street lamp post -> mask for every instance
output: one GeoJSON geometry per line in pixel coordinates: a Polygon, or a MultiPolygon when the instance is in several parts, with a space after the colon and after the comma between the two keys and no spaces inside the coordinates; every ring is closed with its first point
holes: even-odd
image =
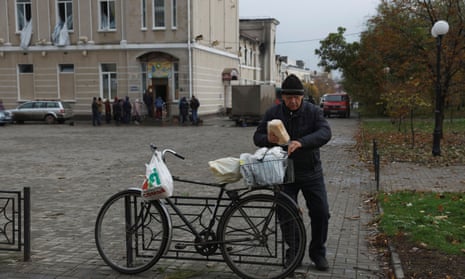
{"type": "Polygon", "coordinates": [[[447,22],[443,20],[438,20],[434,25],[431,30],[432,36],[436,38],[437,54],[437,65],[436,72],[437,76],[436,83],[436,90],[435,119],[435,125],[433,135],[433,147],[432,152],[433,156],[441,156],[440,142],[442,135],[441,109],[441,104],[442,100],[441,95],[441,75],[440,71],[441,53],[441,49],[442,37],[449,31],[449,26],[447,22]]]}

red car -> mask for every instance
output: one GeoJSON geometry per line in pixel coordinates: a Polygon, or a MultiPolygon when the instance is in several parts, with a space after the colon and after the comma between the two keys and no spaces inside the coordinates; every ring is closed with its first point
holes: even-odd
{"type": "Polygon", "coordinates": [[[348,94],[344,93],[332,93],[330,94],[326,94],[322,97],[323,99],[322,107],[323,111],[325,117],[329,117],[332,115],[336,115],[347,118],[350,118],[350,98],[348,94]]]}

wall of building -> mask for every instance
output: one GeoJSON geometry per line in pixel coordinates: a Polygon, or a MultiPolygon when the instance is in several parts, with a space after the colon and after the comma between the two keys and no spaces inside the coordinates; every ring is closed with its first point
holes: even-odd
{"type": "Polygon", "coordinates": [[[153,28],[153,1],[147,0],[146,21],[142,22],[141,1],[115,1],[115,30],[99,29],[99,1],[89,0],[73,0],[73,30],[69,33],[70,45],[56,46],[51,41],[51,35],[58,20],[55,0],[43,1],[32,1],[32,17],[33,31],[30,45],[25,49],[20,48],[20,32],[16,32],[15,0],[2,0],[0,4],[0,96],[7,108],[12,108],[21,102],[32,99],[60,99],[74,103],[75,114],[90,114],[90,103],[94,96],[103,96],[101,64],[116,64],[116,96],[121,97],[129,96],[133,100],[141,97],[152,81],[148,76],[147,70],[142,67],[143,63],[160,61],[167,57],[177,68],[175,84],[173,64],[169,66],[173,72],[165,80],[170,91],[166,101],[173,116],[178,114],[177,104],[181,97],[197,96],[201,103],[199,114],[212,114],[230,106],[231,84],[275,84],[280,78],[275,56],[275,37],[278,21],[274,19],[257,19],[239,23],[238,0],[219,1],[215,0],[192,0],[176,1],[177,22],[172,24],[172,0],[165,0],[165,28],[153,28]],[[238,81],[223,80],[223,71],[228,68],[238,69],[238,81]],[[20,64],[34,65],[33,73],[19,73],[20,64]],[[239,49],[242,44],[250,50],[247,64],[239,49]],[[251,37],[243,37],[238,34],[243,28],[251,37]],[[63,65],[72,65],[72,71],[62,71],[63,65]]]}

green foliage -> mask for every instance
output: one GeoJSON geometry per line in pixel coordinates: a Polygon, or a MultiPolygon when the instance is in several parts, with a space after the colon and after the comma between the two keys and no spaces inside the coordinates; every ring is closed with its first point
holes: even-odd
{"type": "Polygon", "coordinates": [[[431,36],[431,28],[438,19],[445,19],[449,22],[450,30],[442,39],[441,58],[441,88],[440,97],[441,113],[445,112],[445,105],[461,108],[465,107],[465,95],[463,91],[465,84],[465,68],[462,63],[465,59],[465,40],[463,40],[463,30],[465,30],[465,2],[455,0],[433,1],[400,0],[382,1],[378,8],[378,13],[367,21],[367,30],[362,33],[359,42],[347,43],[344,37],[345,28],[339,27],[337,33],[332,33],[320,42],[320,48],[314,51],[321,59],[319,65],[328,70],[340,70],[343,74],[342,88],[351,95],[353,100],[365,105],[364,110],[370,113],[377,112],[381,115],[389,114],[395,118],[405,117],[409,114],[428,108],[432,109],[435,105],[435,97],[437,45],[436,39],[431,36]]]}
{"type": "Polygon", "coordinates": [[[403,191],[392,193],[380,193],[378,200],[383,210],[383,214],[380,217],[380,227],[387,235],[392,236],[399,234],[405,234],[419,245],[439,249],[450,254],[462,254],[465,250],[465,193],[443,193],[403,191]]]}
{"type": "Polygon", "coordinates": [[[318,66],[324,67],[325,71],[329,72],[330,70],[344,69],[348,67],[351,63],[357,56],[359,45],[357,42],[353,43],[347,43],[344,37],[344,33],[346,29],[342,27],[338,27],[338,33],[330,33],[324,40],[320,41],[321,47],[315,50],[316,55],[320,56],[321,60],[318,66]]]}

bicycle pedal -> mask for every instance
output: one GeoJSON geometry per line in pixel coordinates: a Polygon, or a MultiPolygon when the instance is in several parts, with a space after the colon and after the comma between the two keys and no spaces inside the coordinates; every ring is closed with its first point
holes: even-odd
{"type": "Polygon", "coordinates": [[[186,248],[186,245],[183,243],[176,243],[175,246],[175,248],[181,250],[186,248]]]}

